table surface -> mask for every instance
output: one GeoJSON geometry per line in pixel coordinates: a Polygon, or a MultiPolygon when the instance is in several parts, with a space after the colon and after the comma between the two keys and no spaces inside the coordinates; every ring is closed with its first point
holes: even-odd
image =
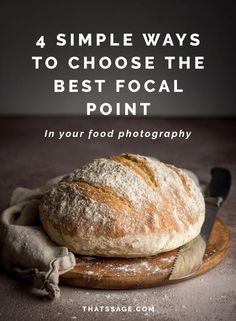
{"type": "Polygon", "coordinates": [[[232,172],[233,183],[229,197],[221,209],[219,214],[231,231],[233,239],[233,244],[228,255],[223,262],[213,270],[197,278],[174,285],[140,290],[99,290],[83,289],[67,286],[61,286],[61,296],[58,300],[50,301],[40,291],[32,289],[31,285],[20,279],[8,275],[4,272],[0,271],[0,320],[22,321],[29,320],[95,320],[155,320],[226,320],[231,321],[235,320],[236,310],[236,247],[235,243],[236,231],[236,203],[235,199],[236,157],[236,119],[198,118],[194,119],[186,118],[87,118],[62,116],[52,117],[0,117],[0,162],[1,166],[0,195],[0,207],[1,211],[7,206],[11,192],[17,186],[33,188],[38,186],[48,179],[79,167],[86,162],[102,156],[124,152],[129,152],[153,156],[162,160],[193,171],[206,183],[210,177],[209,172],[212,166],[224,166],[232,172]],[[95,139],[90,140],[75,138],[71,138],[59,140],[55,138],[44,138],[45,129],[52,130],[56,132],[60,130],[71,131],[85,131],[91,128],[99,131],[115,129],[115,131],[127,129],[151,131],[162,130],[187,130],[193,132],[188,140],[180,139],[171,140],[162,138],[156,140],[136,138],[131,138],[119,141],[111,138],[95,139]],[[82,306],[133,306],[154,306],[154,312],[84,312],[82,306]]]}

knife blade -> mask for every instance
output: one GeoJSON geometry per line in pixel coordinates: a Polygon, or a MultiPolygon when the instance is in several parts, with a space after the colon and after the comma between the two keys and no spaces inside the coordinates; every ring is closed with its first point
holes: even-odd
{"type": "Polygon", "coordinates": [[[169,280],[175,280],[188,277],[196,271],[200,266],[202,262],[204,255],[217,214],[219,208],[223,203],[227,196],[229,192],[231,183],[231,176],[229,171],[224,168],[216,167],[211,170],[212,178],[207,188],[205,198],[205,220],[202,227],[200,234],[196,238],[184,245],[179,248],[172,270],[169,277],[169,280]]]}

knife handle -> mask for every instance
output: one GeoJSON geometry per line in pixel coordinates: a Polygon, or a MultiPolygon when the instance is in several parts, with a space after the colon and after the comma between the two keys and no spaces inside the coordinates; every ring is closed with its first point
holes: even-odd
{"type": "Polygon", "coordinates": [[[227,169],[219,167],[215,167],[211,169],[211,173],[212,177],[208,187],[208,194],[207,196],[211,198],[220,198],[222,199],[221,203],[225,200],[229,192],[231,184],[231,175],[229,171],[227,169]]]}

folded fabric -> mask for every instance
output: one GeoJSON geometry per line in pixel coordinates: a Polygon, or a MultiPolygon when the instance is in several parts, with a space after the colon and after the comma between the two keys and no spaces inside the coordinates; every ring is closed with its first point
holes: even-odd
{"type": "Polygon", "coordinates": [[[59,246],[51,241],[43,229],[39,219],[38,206],[41,197],[51,186],[59,181],[62,176],[49,181],[43,186],[34,190],[18,187],[13,191],[10,202],[10,207],[3,212],[0,219],[0,264],[8,271],[15,272],[19,275],[31,281],[37,289],[45,289],[48,293],[49,297],[53,299],[60,296],[60,290],[58,286],[59,280],[59,275],[68,271],[74,267],[76,263],[74,254],[68,251],[67,247],[59,246]]]}

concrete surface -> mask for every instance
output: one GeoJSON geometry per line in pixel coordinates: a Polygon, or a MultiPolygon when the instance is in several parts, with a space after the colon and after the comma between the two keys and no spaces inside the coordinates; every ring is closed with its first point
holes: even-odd
{"type": "Polygon", "coordinates": [[[4,272],[0,272],[0,320],[21,321],[58,320],[94,320],[158,320],[169,321],[186,320],[190,321],[203,320],[231,321],[235,320],[236,310],[236,253],[235,249],[236,225],[235,179],[236,175],[236,119],[197,119],[181,118],[177,119],[159,118],[141,118],[127,119],[123,118],[101,119],[70,117],[59,117],[35,118],[31,117],[17,118],[1,117],[0,122],[0,132],[1,136],[0,151],[1,176],[0,185],[0,210],[2,211],[7,205],[12,189],[17,186],[36,187],[49,178],[69,171],[96,157],[124,152],[130,152],[153,156],[182,167],[188,168],[196,172],[202,180],[209,181],[209,169],[215,165],[229,167],[233,178],[233,184],[229,197],[219,213],[232,232],[233,238],[233,245],[226,259],[213,270],[200,277],[175,285],[149,289],[121,291],[94,290],[65,286],[61,286],[61,299],[50,301],[39,291],[33,290],[31,285],[20,279],[8,275],[4,272]],[[171,141],[167,139],[152,140],[148,139],[130,139],[119,141],[112,139],[93,139],[92,141],[76,139],[60,140],[43,138],[44,129],[59,130],[83,130],[91,128],[101,130],[141,129],[152,130],[170,129],[175,130],[183,129],[193,131],[188,141],[179,139],[171,141]],[[96,307],[107,306],[124,307],[132,306],[134,312],[83,312],[83,306],[91,306],[96,307]],[[135,311],[139,306],[144,306],[144,310],[153,306],[155,311],[135,311]]]}

